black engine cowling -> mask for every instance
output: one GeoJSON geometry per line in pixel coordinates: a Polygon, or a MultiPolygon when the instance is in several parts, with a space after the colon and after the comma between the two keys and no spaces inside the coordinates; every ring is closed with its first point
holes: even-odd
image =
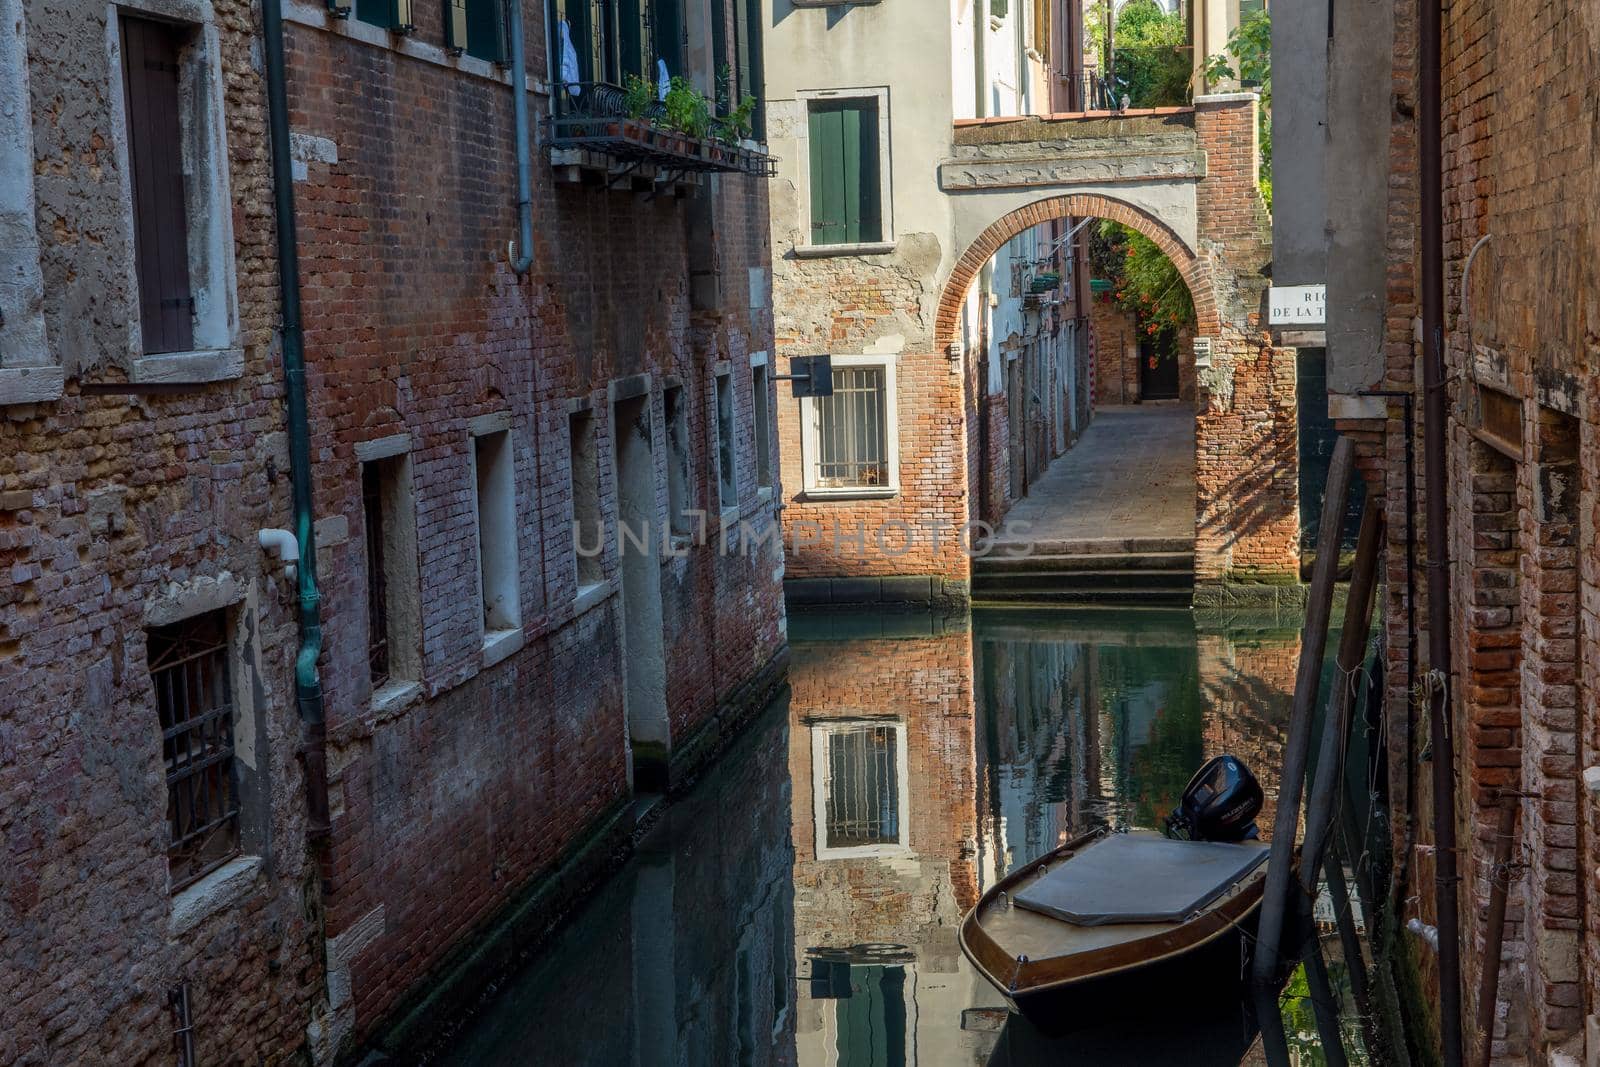
{"type": "Polygon", "coordinates": [[[1178,806],[1166,819],[1169,835],[1193,840],[1232,842],[1255,839],[1258,835],[1255,817],[1263,806],[1264,796],[1259,783],[1246,765],[1236,757],[1225,753],[1211,759],[1195,774],[1184,791],[1178,806]]]}

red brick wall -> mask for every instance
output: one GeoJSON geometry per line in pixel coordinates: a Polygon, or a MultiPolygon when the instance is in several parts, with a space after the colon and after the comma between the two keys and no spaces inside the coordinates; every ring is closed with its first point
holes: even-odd
{"type": "Polygon", "coordinates": [[[0,855],[0,1061],[8,1064],[173,1062],[174,1048],[167,992],[188,983],[197,1062],[273,1061],[302,1046],[312,1008],[322,997],[318,893],[305,850],[305,794],[296,749],[301,731],[293,700],[292,585],[255,542],[258,529],[290,525],[275,328],[278,316],[264,110],[251,5],[215,0],[216,28],[228,121],[226,169],[230,187],[243,374],[223,382],[141,391],[126,384],[130,361],[127,214],[115,141],[123,135],[108,93],[122,76],[107,64],[105,4],[26,5],[31,101],[20,101],[22,121],[35,117],[33,166],[50,359],[68,370],[65,395],[56,402],[0,408],[0,855]],[[227,605],[235,650],[255,634],[261,657],[232,663],[235,683],[255,695],[254,771],[268,798],[246,816],[264,838],[261,871],[225,906],[176,932],[167,856],[167,791],[157,699],[147,666],[146,628],[152,606],[208,590],[227,605]]]}
{"type": "Polygon", "coordinates": [[[1196,567],[1198,579],[1297,580],[1299,532],[1296,373],[1294,350],[1271,348],[1261,323],[1262,271],[1271,259],[1270,222],[1257,189],[1257,110],[1251,101],[1224,100],[1196,104],[1195,125],[1208,160],[1208,174],[1196,189],[1200,231],[1218,288],[1217,311],[1221,327],[1214,332],[1208,323],[1205,296],[1195,292],[1200,334],[1216,336],[1212,370],[1198,374],[1196,567]]]}
{"type": "MultiPolygon", "coordinates": [[[[347,961],[357,1034],[403,1005],[445,953],[524,891],[628,794],[619,600],[614,594],[577,615],[570,513],[569,401],[593,405],[604,516],[616,513],[609,382],[649,373],[659,517],[667,510],[661,391],[667,376],[685,385],[696,506],[716,512],[714,373],[727,360],[735,380],[740,514],[759,538],[776,522],[771,498],[757,493],[750,353],[772,350],[770,310],[751,306],[748,269],[769,263],[764,181],[721,175],[683,199],[559,182],[543,156],[534,152],[535,266],[519,281],[505,261],[516,226],[510,92],[485,64],[431,62],[356,39],[360,26],[292,26],[289,61],[293,128],[333,143],[337,162],[310,161],[299,195],[319,515],[343,518],[348,536],[324,541],[334,865],[327,929],[330,939],[375,926],[347,961]],[[422,694],[401,711],[374,713],[366,669],[365,572],[357,443],[404,431],[411,434],[422,608],[422,694]],[[502,662],[485,666],[481,644],[467,419],[509,411],[515,444],[524,647],[502,662]],[[716,306],[692,309],[688,276],[703,264],[688,235],[710,228],[723,287],[716,306]]],[[[703,542],[661,568],[672,745],[688,741],[783,649],[780,552],[770,539],[747,559],[736,523],[724,554],[714,516],[703,542]]],[[[542,70],[543,7],[527,5],[530,69],[542,70]]],[[[416,40],[437,41],[440,8],[418,5],[416,40]]],[[[605,581],[621,581],[614,541],[601,558],[605,581]]]]}
{"type": "MultiPolygon", "coordinates": [[[[1593,269],[1580,250],[1594,246],[1594,177],[1596,20],[1586,4],[1553,4],[1516,14],[1485,0],[1447,6],[1443,28],[1446,338],[1452,393],[1450,432],[1454,719],[1467,725],[1455,754],[1460,785],[1466,1011],[1471,1019],[1484,938],[1479,915],[1488,891],[1497,790],[1523,789],[1513,883],[1495,1036],[1497,1056],[1537,1056],[1592,1023],[1600,965],[1597,935],[1596,805],[1581,783],[1581,769],[1597,764],[1595,678],[1600,672],[1600,615],[1594,610],[1600,567],[1596,551],[1596,382],[1591,358],[1595,314],[1593,269]],[[1468,430],[1477,384],[1504,396],[1521,420],[1501,454],[1468,430]],[[1570,469],[1563,509],[1551,510],[1549,472],[1570,469]],[[1470,249],[1485,234],[1493,234],[1464,282],[1462,275],[1470,249]]],[[[1395,8],[1395,122],[1392,135],[1385,387],[1408,388],[1415,382],[1416,242],[1415,24],[1410,6],[1395,8]]],[[[1396,796],[1403,795],[1407,750],[1424,742],[1404,737],[1407,641],[1401,481],[1405,446],[1395,405],[1380,449],[1390,517],[1389,592],[1384,607],[1390,638],[1391,763],[1396,796]]],[[[1412,884],[1431,887],[1429,814],[1422,810],[1423,845],[1412,884]]],[[[1422,892],[1418,912],[1433,922],[1432,892],[1422,892]]],[[[1420,807],[1430,807],[1425,780],[1419,789],[1420,807]]],[[[1426,627],[1426,603],[1417,604],[1418,625],[1426,627]]]]}
{"type": "Polygon", "coordinates": [[[790,770],[793,793],[797,941],[800,947],[846,946],[874,942],[914,945],[933,943],[954,949],[954,929],[965,909],[977,902],[977,873],[962,843],[976,837],[972,638],[964,631],[923,638],[891,638],[797,644],[790,669],[791,699],[790,770]],[[830,722],[868,720],[899,723],[907,734],[909,810],[901,813],[906,822],[910,860],[921,866],[924,876],[908,879],[898,869],[905,859],[821,858],[817,852],[812,731],[830,722]]]}
{"type": "Polygon", "coordinates": [[[1139,380],[1137,362],[1137,337],[1132,315],[1122,311],[1106,299],[1097,296],[1090,304],[1090,327],[1093,333],[1096,355],[1096,403],[1102,405],[1121,405],[1137,402],[1139,395],[1139,380]]]}

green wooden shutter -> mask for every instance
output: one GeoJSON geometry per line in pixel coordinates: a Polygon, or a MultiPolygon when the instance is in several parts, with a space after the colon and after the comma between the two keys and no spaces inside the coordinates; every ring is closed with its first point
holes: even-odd
{"type": "Polygon", "coordinates": [[[500,0],[462,0],[465,11],[466,51],[469,55],[503,65],[507,63],[507,44],[504,6],[500,0]]]}
{"type": "Polygon", "coordinates": [[[446,50],[459,56],[466,48],[469,40],[467,0],[445,0],[443,18],[446,50]]]}
{"type": "Polygon", "coordinates": [[[681,0],[651,0],[651,18],[652,44],[655,56],[666,61],[670,75],[677,76],[686,75],[683,55],[685,34],[681,0]]]}
{"type": "Polygon", "coordinates": [[[593,32],[593,0],[550,0],[551,24],[551,50],[550,67],[552,80],[562,79],[561,62],[562,51],[559,24],[563,19],[567,21],[579,69],[579,81],[596,81],[596,43],[593,32]]]}
{"type": "Polygon", "coordinates": [[[872,101],[852,100],[814,103],[809,113],[812,243],[816,245],[878,242],[882,237],[877,109],[872,101]]]}
{"type": "Polygon", "coordinates": [[[649,4],[642,0],[620,0],[618,8],[618,45],[620,57],[619,84],[626,81],[629,75],[643,77],[654,86],[656,77],[648,58],[646,43],[648,39],[648,23],[653,16],[649,4]]]}

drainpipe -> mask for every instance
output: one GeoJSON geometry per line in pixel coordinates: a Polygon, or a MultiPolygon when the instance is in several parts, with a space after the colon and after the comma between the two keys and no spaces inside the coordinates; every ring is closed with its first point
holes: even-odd
{"type": "Polygon", "coordinates": [[[297,575],[299,647],[295,662],[295,695],[302,728],[300,752],[303,765],[308,811],[308,843],[321,856],[329,834],[324,702],[317,663],[322,643],[313,523],[312,487],[293,183],[287,105],[281,0],[263,0],[263,33],[282,320],[281,331],[289,441],[294,531],[299,551],[297,575]]]}
{"type": "Polygon", "coordinates": [[[1460,945],[1458,916],[1455,789],[1451,721],[1450,577],[1446,453],[1447,392],[1443,346],[1444,292],[1441,71],[1441,29],[1443,0],[1418,0],[1420,90],[1418,115],[1421,234],[1421,293],[1424,357],[1424,437],[1430,669],[1426,685],[1430,704],[1435,853],[1435,889],[1439,954],[1441,1056],[1446,1067],[1459,1067],[1462,1061],[1460,945]]]}
{"type": "Polygon", "coordinates": [[[519,246],[510,266],[520,278],[529,271],[534,257],[533,242],[531,179],[531,152],[529,135],[522,0],[511,0],[509,18],[511,78],[512,82],[518,205],[519,246]]]}

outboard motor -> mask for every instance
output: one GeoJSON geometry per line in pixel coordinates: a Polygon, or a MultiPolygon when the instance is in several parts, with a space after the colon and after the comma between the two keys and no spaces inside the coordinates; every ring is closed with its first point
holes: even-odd
{"type": "Polygon", "coordinates": [[[1235,756],[1224,754],[1211,759],[1195,774],[1184,791],[1178,806],[1166,819],[1167,836],[1184,839],[1219,842],[1235,842],[1258,839],[1259,831],[1254,819],[1264,804],[1263,791],[1249,768],[1235,756]]]}

